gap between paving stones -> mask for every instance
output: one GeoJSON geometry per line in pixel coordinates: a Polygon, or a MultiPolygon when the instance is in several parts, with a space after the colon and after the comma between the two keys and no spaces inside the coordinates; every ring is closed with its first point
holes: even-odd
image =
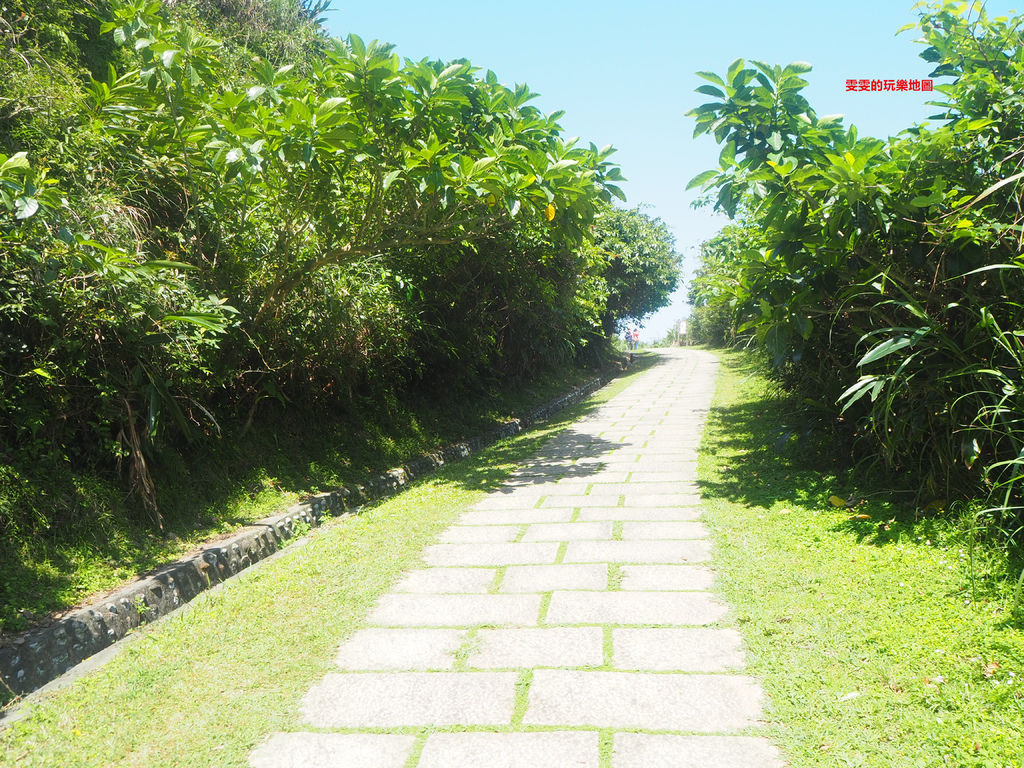
{"type": "MultiPolygon", "coordinates": [[[[276,515],[255,522],[234,535],[195,554],[165,566],[149,576],[129,584],[97,602],[74,611],[50,625],[5,638],[0,645],[0,683],[20,696],[40,689],[126,637],[135,629],[173,612],[199,595],[277,552],[299,534],[319,525],[327,517],[358,513],[363,505],[399,493],[412,479],[432,473],[448,463],[464,459],[505,438],[511,437],[544,421],[560,411],[585,399],[615,377],[607,372],[531,410],[522,419],[514,419],[482,435],[450,445],[367,480],[366,484],[319,494],[276,515]]],[[[0,726],[15,713],[15,706],[0,714],[0,726]]]]}

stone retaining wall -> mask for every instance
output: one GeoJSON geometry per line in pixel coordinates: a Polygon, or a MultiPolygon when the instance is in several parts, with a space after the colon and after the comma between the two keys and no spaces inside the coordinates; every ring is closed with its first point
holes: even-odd
{"type": "Polygon", "coordinates": [[[93,605],[74,611],[51,625],[5,639],[0,646],[0,682],[19,696],[37,689],[127,635],[132,629],[170,613],[205,590],[224,581],[282,548],[288,540],[320,524],[322,518],[357,511],[363,504],[395,494],[412,479],[431,473],[449,462],[464,458],[502,439],[515,435],[586,397],[605,384],[611,377],[599,376],[529,412],[525,417],[504,423],[496,429],[417,458],[359,485],[320,494],[292,507],[282,513],[257,522],[194,555],[165,566],[153,574],[132,583],[93,605]]]}

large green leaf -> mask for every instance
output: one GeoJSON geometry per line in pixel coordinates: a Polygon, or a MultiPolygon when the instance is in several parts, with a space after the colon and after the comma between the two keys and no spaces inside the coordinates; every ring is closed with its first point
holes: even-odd
{"type": "Polygon", "coordinates": [[[692,178],[687,184],[685,188],[688,190],[698,186],[702,186],[712,179],[718,177],[721,172],[717,169],[711,169],[703,172],[692,178]]]}

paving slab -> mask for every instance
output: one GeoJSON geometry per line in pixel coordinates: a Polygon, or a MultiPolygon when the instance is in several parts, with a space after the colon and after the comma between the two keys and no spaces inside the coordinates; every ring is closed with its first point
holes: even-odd
{"type": "Polygon", "coordinates": [[[642,468],[639,462],[639,456],[633,456],[628,458],[624,458],[612,455],[606,455],[601,457],[585,459],[580,459],[576,466],[582,467],[591,466],[600,466],[603,471],[628,472],[642,468]]]}
{"type": "Polygon", "coordinates": [[[514,493],[488,496],[474,505],[472,509],[481,510],[531,509],[537,507],[543,494],[537,493],[535,488],[531,488],[529,493],[514,493]]]}
{"type": "Polygon", "coordinates": [[[315,728],[384,728],[409,726],[504,725],[511,722],[514,705],[516,672],[392,672],[388,673],[330,673],[305,696],[302,707],[304,721],[315,728]]]}
{"type": "Polygon", "coordinates": [[[593,564],[568,564],[511,566],[507,568],[499,589],[503,593],[527,593],[546,592],[556,590],[602,590],[608,587],[608,565],[595,563],[593,564]]]}
{"type": "Polygon", "coordinates": [[[592,671],[541,669],[535,672],[530,689],[524,723],[530,725],[563,726],[586,726],[604,728],[684,731],[710,733],[728,732],[757,725],[761,712],[761,690],[756,681],[745,676],[592,671]]]}
{"type": "Polygon", "coordinates": [[[701,672],[721,672],[740,669],[744,666],[745,660],[740,636],[736,630],[728,628],[684,627],[680,628],[616,628],[612,630],[613,667],[623,670],[701,672]]]}
{"type": "Polygon", "coordinates": [[[671,457],[675,458],[686,457],[696,458],[697,448],[696,444],[686,445],[677,437],[666,440],[653,438],[648,439],[643,446],[646,453],[656,453],[663,457],[671,457]]]}
{"type": "Polygon", "coordinates": [[[641,469],[630,473],[629,480],[631,482],[645,483],[658,482],[685,482],[692,483],[696,481],[696,461],[691,464],[681,465],[679,469],[674,471],[649,471],[641,469]]]}
{"type": "Polygon", "coordinates": [[[441,543],[469,543],[492,542],[511,542],[520,534],[520,526],[510,525],[454,525],[442,532],[438,537],[437,541],[441,543]]]}
{"type": "Polygon", "coordinates": [[[702,562],[710,559],[710,542],[701,540],[687,541],[589,541],[568,543],[563,562],[570,563],[600,562],[617,563],[663,563],[676,564],[686,562],[702,562]]]}
{"type": "Polygon", "coordinates": [[[641,590],[661,590],[700,591],[710,589],[715,579],[715,572],[709,568],[699,565],[623,565],[621,572],[620,589],[624,591],[641,590]]]}
{"type": "Polygon", "coordinates": [[[410,571],[392,590],[397,592],[420,593],[486,593],[494,579],[496,568],[457,568],[437,567],[410,571]]]}
{"type": "Polygon", "coordinates": [[[598,507],[586,507],[580,510],[579,521],[594,521],[605,520],[628,521],[696,521],[702,516],[703,510],[698,507],[664,507],[660,508],[624,507],[620,508],[598,507]]]}
{"type": "Polygon", "coordinates": [[[411,735],[383,734],[283,733],[276,733],[250,753],[249,762],[250,768],[339,768],[404,768],[417,738],[411,735]]]}
{"type": "Polygon", "coordinates": [[[665,462],[693,462],[697,460],[697,453],[695,448],[680,449],[677,445],[673,448],[666,448],[655,446],[648,441],[641,447],[630,446],[617,449],[613,454],[615,458],[623,460],[634,460],[639,462],[644,468],[653,467],[665,462]]]}
{"type": "Polygon", "coordinates": [[[603,493],[599,491],[584,495],[572,495],[552,494],[545,497],[541,503],[541,508],[550,507],[580,507],[592,505],[596,506],[615,507],[620,505],[620,495],[603,493]]]}
{"type": "Polygon", "coordinates": [[[573,465],[572,462],[565,462],[555,466],[539,463],[523,467],[512,472],[508,483],[511,484],[521,479],[528,483],[536,481],[555,481],[567,476],[573,465]]]}
{"type": "Polygon", "coordinates": [[[690,736],[618,733],[614,737],[614,749],[611,764],[613,768],[784,768],[785,764],[778,751],[767,739],[747,736],[690,736]]]}
{"type": "Polygon", "coordinates": [[[467,630],[407,628],[397,629],[372,627],[359,630],[342,645],[335,659],[335,664],[343,669],[368,671],[391,670],[434,670],[452,669],[454,662],[454,655],[467,636],[467,630]]]}
{"type": "Polygon", "coordinates": [[[560,479],[555,485],[548,484],[544,485],[546,494],[551,493],[567,495],[582,494],[586,493],[594,481],[590,475],[582,477],[575,476],[560,479]]]}
{"type": "Polygon", "coordinates": [[[642,492],[643,485],[637,485],[638,492],[624,494],[623,506],[629,507],[633,506],[644,507],[677,507],[696,506],[700,504],[700,496],[695,493],[666,493],[662,494],[652,493],[646,493],[642,492]]]}
{"type": "Polygon", "coordinates": [[[630,496],[640,494],[650,494],[654,495],[677,494],[689,496],[698,496],[699,491],[693,483],[676,481],[668,482],[643,482],[632,480],[619,484],[609,484],[600,486],[602,493],[616,493],[630,496]]]}
{"type": "MultiPolygon", "coordinates": [[[[587,477],[589,484],[594,485],[594,492],[599,491],[604,484],[615,483],[622,483],[627,481],[630,472],[626,470],[610,470],[600,469],[587,477]]],[[[562,492],[562,481],[559,481],[557,492],[562,492]]]]}
{"type": "Polygon", "coordinates": [[[674,521],[670,522],[625,522],[622,531],[622,540],[668,540],[701,539],[708,538],[710,533],[703,523],[695,521],[674,521]]]}
{"type": "Polygon", "coordinates": [[[662,455],[653,455],[649,454],[634,456],[630,460],[638,471],[653,472],[672,472],[683,471],[696,466],[696,456],[673,457],[662,455]]]}
{"type": "Polygon", "coordinates": [[[437,594],[433,595],[398,593],[383,595],[366,621],[371,624],[387,626],[415,626],[466,627],[484,624],[503,625],[537,625],[541,601],[541,595],[517,594],[437,594]]]}
{"type": "Polygon", "coordinates": [[[569,522],[573,517],[574,509],[570,507],[557,509],[553,508],[518,510],[470,510],[461,515],[458,522],[467,525],[492,525],[569,522]]]}
{"type": "Polygon", "coordinates": [[[439,566],[495,566],[517,564],[534,564],[555,563],[559,545],[555,543],[483,543],[435,544],[427,547],[424,551],[424,560],[428,565],[439,566]]]}
{"type": "Polygon", "coordinates": [[[486,669],[600,666],[603,662],[604,633],[602,627],[583,627],[496,629],[482,629],[478,631],[471,651],[466,658],[467,667],[486,669]]]}
{"type": "Polygon", "coordinates": [[[503,733],[442,733],[429,735],[416,768],[537,768],[542,765],[563,768],[599,768],[599,735],[595,732],[569,732],[503,733]]]}
{"type": "Polygon", "coordinates": [[[522,541],[526,542],[551,541],[611,540],[613,529],[613,525],[611,521],[599,522],[551,523],[533,524],[528,527],[522,541]]]}
{"type": "Polygon", "coordinates": [[[716,622],[726,615],[727,607],[705,592],[610,592],[558,591],[553,593],[546,619],[547,624],[632,624],[683,625],[704,625],[716,622]]]}

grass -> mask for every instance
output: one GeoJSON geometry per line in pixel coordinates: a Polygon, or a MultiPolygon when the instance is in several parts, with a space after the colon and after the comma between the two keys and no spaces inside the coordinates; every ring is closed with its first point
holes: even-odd
{"type": "Polygon", "coordinates": [[[148,518],[139,519],[117,478],[68,466],[63,473],[0,465],[0,530],[4,520],[21,521],[0,538],[0,633],[21,631],[73,606],[198,547],[205,540],[279,511],[303,496],[340,485],[364,482],[365,478],[444,444],[484,431],[595,375],[594,371],[566,367],[529,383],[507,384],[454,395],[357,403],[348,413],[303,417],[269,404],[252,431],[190,448],[187,457],[167,453],[153,466],[166,530],[161,535],[148,518]]]}
{"type": "Polygon", "coordinates": [[[989,545],[976,546],[971,566],[971,537],[957,520],[923,516],[893,501],[888,489],[862,481],[859,486],[819,462],[820,446],[780,452],[777,436],[784,433],[790,404],[770,393],[765,382],[739,352],[724,353],[718,390],[701,451],[699,469],[708,522],[715,540],[720,589],[733,606],[747,645],[751,673],[762,678],[769,701],[767,735],[783,749],[792,766],[861,766],[1019,768],[1024,764],[1024,639],[1000,574],[1005,555],[989,545]],[[867,499],[850,508],[836,508],[828,500],[833,494],[845,499],[853,495],[867,499]]]}
{"type": "Polygon", "coordinates": [[[412,485],[407,491],[354,517],[340,518],[313,532],[301,545],[197,598],[186,610],[146,628],[106,666],[61,691],[26,702],[25,717],[0,731],[0,766],[39,767],[246,765],[247,753],[270,732],[291,729],[299,718],[299,701],[309,687],[331,669],[337,646],[360,626],[373,604],[406,570],[420,562],[421,549],[467,506],[502,482],[509,472],[567,424],[625,387],[636,374],[630,374],[538,430],[519,435],[412,485]]]}

